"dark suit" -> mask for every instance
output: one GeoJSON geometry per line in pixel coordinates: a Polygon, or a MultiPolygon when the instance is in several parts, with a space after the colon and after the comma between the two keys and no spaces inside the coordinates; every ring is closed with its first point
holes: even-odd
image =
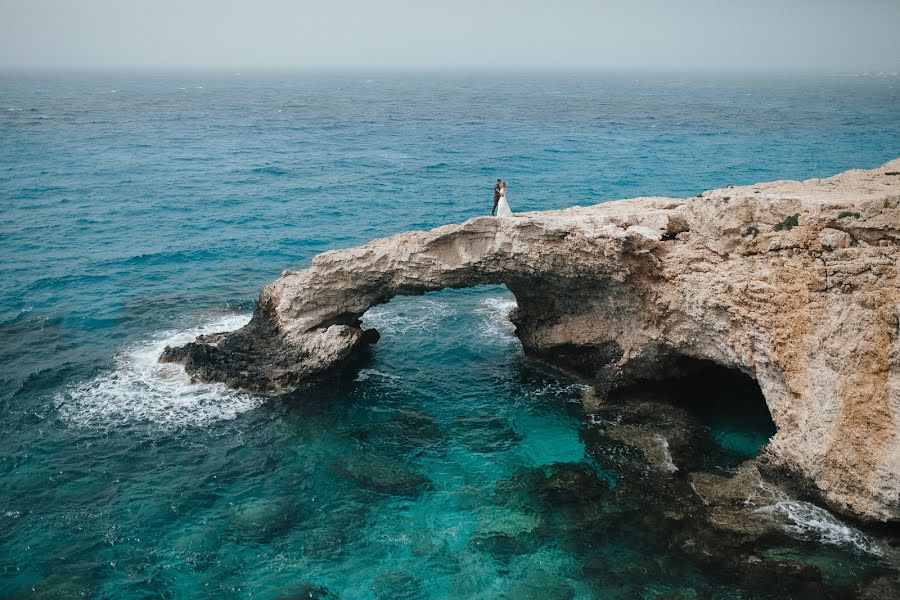
{"type": "Polygon", "coordinates": [[[496,215],[497,208],[500,196],[500,183],[495,184],[493,198],[493,205],[491,215],[494,216],[496,215]]]}

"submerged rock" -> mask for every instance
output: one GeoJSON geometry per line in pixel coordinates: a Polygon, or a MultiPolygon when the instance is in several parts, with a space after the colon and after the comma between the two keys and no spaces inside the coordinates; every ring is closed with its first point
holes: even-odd
{"type": "Polygon", "coordinates": [[[504,507],[487,512],[483,511],[479,518],[478,533],[490,535],[500,534],[513,536],[530,533],[542,525],[542,518],[537,514],[504,507]]]}
{"type": "Polygon", "coordinates": [[[544,541],[541,537],[533,533],[524,533],[516,535],[511,535],[503,533],[475,533],[470,540],[470,546],[476,549],[487,553],[500,562],[507,563],[515,556],[527,555],[536,551],[544,541]]]}
{"type": "Polygon", "coordinates": [[[362,426],[355,427],[349,432],[352,437],[369,445],[373,445],[395,451],[405,451],[427,447],[436,447],[441,444],[443,437],[440,429],[431,415],[420,411],[402,410],[388,420],[367,423],[362,426]]]}
{"type": "Polygon", "coordinates": [[[296,584],[290,586],[283,592],[276,596],[276,600],[336,600],[338,597],[325,587],[307,582],[296,584]]]}
{"type": "Polygon", "coordinates": [[[601,503],[609,494],[610,489],[608,483],[600,479],[592,469],[585,465],[577,463],[558,463],[547,467],[540,467],[523,470],[509,479],[498,482],[495,494],[503,504],[512,506],[528,504],[536,500],[558,507],[601,503]]]}
{"type": "Polygon", "coordinates": [[[303,520],[309,516],[290,500],[282,499],[257,498],[243,502],[232,509],[231,522],[236,531],[243,537],[259,541],[266,541],[289,530],[303,520]]]}
{"type": "Polygon", "coordinates": [[[887,598],[900,598],[900,576],[886,577],[880,577],[859,586],[857,593],[860,600],[879,600],[887,598]]]}
{"type": "Polygon", "coordinates": [[[538,567],[529,569],[521,579],[515,580],[506,593],[500,597],[511,600],[572,600],[575,596],[575,591],[571,585],[563,579],[538,567]]]}
{"type": "Polygon", "coordinates": [[[414,600],[423,597],[422,587],[422,583],[407,572],[398,569],[378,576],[373,583],[372,590],[376,600],[414,600]]]}
{"type": "MultiPolygon", "coordinates": [[[[673,400],[652,387],[636,386],[615,394],[614,401],[608,401],[595,406],[590,413],[590,426],[594,433],[614,442],[626,445],[643,455],[644,460],[656,471],[670,474],[695,468],[701,455],[709,451],[710,441],[699,421],[685,409],[675,404],[673,400]]],[[[628,466],[622,461],[633,452],[624,452],[615,462],[622,472],[630,472],[637,469],[649,476],[647,469],[641,467],[643,463],[628,466]]],[[[601,451],[616,445],[605,444],[598,446],[595,442],[593,449],[601,451]]]]}
{"type": "MultiPolygon", "coordinates": [[[[608,481],[601,478],[589,465],[574,463],[558,463],[550,466],[521,470],[508,479],[497,482],[494,493],[494,502],[510,512],[512,518],[506,524],[506,529],[498,528],[502,533],[518,540],[526,540],[530,544],[546,541],[560,534],[574,544],[579,544],[580,540],[593,537],[610,525],[615,523],[615,514],[621,509],[618,505],[611,502],[612,495],[608,481]]],[[[498,527],[485,524],[480,532],[492,534],[497,533],[498,527]]]]}
{"type": "Polygon", "coordinates": [[[473,452],[480,453],[502,452],[523,439],[504,420],[492,415],[481,414],[463,417],[456,420],[453,438],[458,440],[473,452]]]}
{"type": "Polygon", "coordinates": [[[768,507],[787,497],[785,493],[763,480],[753,461],[748,461],[732,476],[704,472],[692,473],[689,478],[690,486],[707,508],[708,520],[714,528],[719,529],[734,537],[747,541],[755,540],[763,535],[782,532],[780,525],[772,513],[756,510],[768,507]]]}
{"type": "Polygon", "coordinates": [[[597,474],[585,465],[577,464],[572,465],[562,464],[554,467],[549,477],[538,483],[537,492],[545,501],[556,506],[567,505],[594,504],[599,502],[609,494],[609,485],[604,481],[598,478],[597,474]]]}
{"type": "Polygon", "coordinates": [[[291,271],[262,290],[252,321],[240,331],[163,352],[162,360],[180,362],[195,379],[271,393],[294,388],[345,363],[378,337],[361,329],[360,318],[368,309],[395,296],[486,284],[506,284],[519,303],[511,318],[525,351],[594,379],[599,395],[637,380],[667,376],[681,356],[704,359],[741,371],[757,379],[777,429],[765,454],[772,468],[794,475],[833,508],[869,521],[900,520],[900,258],[900,183],[887,173],[900,170],[900,159],[872,171],[850,171],[824,180],[774,182],[710,191],[692,199],[642,198],[549,212],[525,213],[502,219],[485,217],[424,232],[409,232],[354,248],[323,253],[304,271],[291,271]]]}
{"type": "Polygon", "coordinates": [[[412,497],[419,495],[422,491],[430,487],[430,480],[416,471],[404,462],[386,456],[370,453],[365,455],[359,454],[353,454],[346,457],[336,465],[337,472],[351,479],[360,487],[378,493],[390,495],[412,497]]]}

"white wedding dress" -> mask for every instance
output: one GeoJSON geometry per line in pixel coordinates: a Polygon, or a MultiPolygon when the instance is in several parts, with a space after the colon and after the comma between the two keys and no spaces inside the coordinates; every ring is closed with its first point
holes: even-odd
{"type": "Polygon", "coordinates": [[[505,217],[512,216],[512,212],[506,199],[506,194],[500,196],[497,207],[497,217],[505,217]]]}

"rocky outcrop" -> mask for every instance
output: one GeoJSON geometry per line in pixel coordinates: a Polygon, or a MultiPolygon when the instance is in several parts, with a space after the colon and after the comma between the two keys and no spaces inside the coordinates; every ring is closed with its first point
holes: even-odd
{"type": "Polygon", "coordinates": [[[793,475],[837,510],[874,521],[900,520],[900,193],[900,159],[872,171],[850,171],[827,179],[767,183],[708,191],[692,199],[640,198],[552,212],[525,213],[506,218],[478,218],[426,232],[412,232],[317,256],[308,270],[289,271],[262,291],[251,323],[239,331],[166,351],[161,360],[181,362],[199,380],[212,380],[259,392],[278,393],[340,366],[378,336],[360,329],[360,317],[372,306],[399,295],[493,283],[506,284],[519,303],[512,317],[525,351],[593,379],[599,395],[635,380],[671,375],[685,357],[707,360],[742,371],[758,381],[778,431],[765,452],[770,466],[793,475]]]}

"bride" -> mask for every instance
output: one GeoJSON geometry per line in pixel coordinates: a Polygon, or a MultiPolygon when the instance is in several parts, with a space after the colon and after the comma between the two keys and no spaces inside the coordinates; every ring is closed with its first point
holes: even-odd
{"type": "Polygon", "coordinates": [[[504,181],[499,182],[499,199],[497,205],[497,216],[500,217],[512,216],[512,213],[506,198],[507,183],[504,181]]]}

